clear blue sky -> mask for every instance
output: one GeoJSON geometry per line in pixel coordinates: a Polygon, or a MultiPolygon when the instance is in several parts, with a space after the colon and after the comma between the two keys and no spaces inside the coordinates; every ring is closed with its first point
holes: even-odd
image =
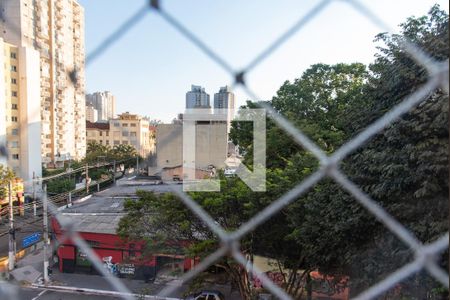
{"type": "MultiPolygon", "coordinates": [[[[142,20],[86,69],[87,92],[110,90],[117,98],[117,112],[129,111],[168,122],[184,110],[185,94],[191,84],[202,85],[212,97],[219,87],[232,83],[231,77],[155,13],[149,12],[142,20]]],[[[283,32],[320,1],[308,0],[246,0],[198,0],[194,1],[180,0],[162,1],[164,8],[226,60],[236,69],[241,69],[283,32]]],[[[315,63],[362,62],[367,64],[371,62],[376,51],[373,39],[381,30],[343,1],[334,1],[300,31],[247,76],[247,84],[263,99],[271,99],[283,82],[299,77],[308,66],[315,63]]],[[[149,0],[78,0],[85,7],[85,34],[87,54],[137,10],[149,0]]],[[[396,31],[397,25],[413,15],[418,16],[424,15],[435,2],[448,12],[448,2],[427,0],[367,0],[362,2],[396,31]]],[[[242,105],[248,97],[242,90],[236,88],[237,104],[242,105]]]]}

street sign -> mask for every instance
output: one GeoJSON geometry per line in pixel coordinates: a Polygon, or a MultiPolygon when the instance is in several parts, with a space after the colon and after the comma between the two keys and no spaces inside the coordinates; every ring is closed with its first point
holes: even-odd
{"type": "Polygon", "coordinates": [[[37,232],[36,232],[24,238],[23,239],[22,243],[22,247],[25,248],[30,246],[38,242],[41,238],[41,233],[37,232]]]}

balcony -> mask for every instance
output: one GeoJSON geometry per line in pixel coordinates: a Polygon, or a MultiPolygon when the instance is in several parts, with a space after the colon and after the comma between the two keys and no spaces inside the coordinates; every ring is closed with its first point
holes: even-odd
{"type": "Polygon", "coordinates": [[[62,21],[60,20],[56,20],[55,25],[57,28],[62,28],[64,25],[62,21]]]}
{"type": "Polygon", "coordinates": [[[50,55],[49,51],[45,49],[41,49],[40,53],[41,57],[44,57],[46,59],[50,59],[50,55]]]}
{"type": "Polygon", "coordinates": [[[55,6],[59,9],[63,9],[63,1],[55,1],[55,6]]]}

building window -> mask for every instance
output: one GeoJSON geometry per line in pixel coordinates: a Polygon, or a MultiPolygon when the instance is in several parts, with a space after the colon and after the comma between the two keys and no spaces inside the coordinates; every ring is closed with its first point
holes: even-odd
{"type": "Polygon", "coordinates": [[[17,58],[17,54],[15,52],[11,52],[10,55],[11,58],[16,59],[17,58]]]}
{"type": "Polygon", "coordinates": [[[122,134],[123,137],[128,137],[129,135],[130,134],[126,131],[122,132],[122,134]]]}
{"type": "Polygon", "coordinates": [[[106,136],[109,136],[109,131],[106,131],[106,136]]]}
{"type": "Polygon", "coordinates": [[[19,158],[19,154],[12,154],[12,159],[14,160],[18,160],[19,158]]]}
{"type": "Polygon", "coordinates": [[[123,123],[122,126],[124,127],[128,127],[128,123],[123,123]]]}
{"type": "Polygon", "coordinates": [[[131,122],[130,127],[136,127],[136,124],[134,123],[132,123],[131,122]]]}
{"type": "Polygon", "coordinates": [[[12,122],[18,122],[18,117],[14,116],[12,116],[11,119],[12,122]]]}
{"type": "Polygon", "coordinates": [[[120,123],[114,123],[114,125],[113,123],[114,127],[119,127],[120,125],[120,123]]]}
{"type": "Polygon", "coordinates": [[[17,72],[17,67],[13,65],[11,65],[11,71],[13,72],[17,72]]]}
{"type": "Polygon", "coordinates": [[[133,131],[131,132],[130,133],[130,137],[136,137],[137,135],[137,133],[133,131]]]}
{"type": "Polygon", "coordinates": [[[13,84],[17,84],[17,80],[15,78],[11,78],[11,83],[13,84]]]}
{"type": "Polygon", "coordinates": [[[106,145],[109,145],[110,144],[108,139],[107,141],[106,139],[106,145]]]}
{"type": "Polygon", "coordinates": [[[11,93],[12,97],[17,97],[17,91],[12,91],[11,93]]]}
{"type": "Polygon", "coordinates": [[[101,131],[99,131],[99,136],[103,136],[103,132],[101,131]]]}
{"type": "Polygon", "coordinates": [[[12,104],[12,108],[13,110],[17,110],[18,109],[18,105],[16,104],[12,104]]]}
{"type": "Polygon", "coordinates": [[[11,144],[11,148],[18,148],[19,146],[19,142],[17,141],[12,141],[11,144]]]}
{"type": "Polygon", "coordinates": [[[116,140],[114,140],[114,145],[119,145],[120,143],[120,141],[116,140]]]}
{"type": "Polygon", "coordinates": [[[121,142],[123,143],[121,144],[127,145],[128,143],[129,142],[125,140],[121,142]]]}

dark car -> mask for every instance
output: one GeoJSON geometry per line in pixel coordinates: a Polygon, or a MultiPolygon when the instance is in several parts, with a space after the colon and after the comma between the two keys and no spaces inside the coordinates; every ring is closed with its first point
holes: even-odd
{"type": "Polygon", "coordinates": [[[225,300],[225,298],[223,294],[219,291],[213,290],[205,290],[198,293],[192,294],[185,298],[185,300],[225,300]]]}

